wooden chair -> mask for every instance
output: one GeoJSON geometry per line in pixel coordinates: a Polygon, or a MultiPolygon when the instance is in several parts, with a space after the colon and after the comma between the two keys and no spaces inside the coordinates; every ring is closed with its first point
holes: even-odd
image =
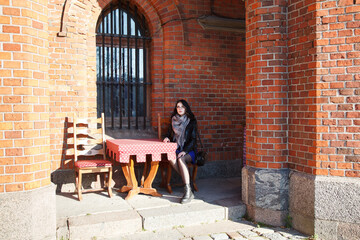
{"type": "Polygon", "coordinates": [[[111,180],[112,182],[112,163],[106,159],[105,146],[106,139],[105,138],[104,113],[102,113],[100,118],[92,121],[89,119],[81,119],[74,116],[73,128],[74,138],[74,154],[77,191],[79,200],[82,201],[82,193],[100,191],[107,191],[110,197],[112,197],[111,180]],[[104,187],[99,189],[94,189],[82,190],[82,182],[83,174],[87,174],[89,173],[104,173],[105,177],[104,187]],[[96,128],[99,122],[101,128],[96,128]],[[97,138],[98,135],[102,137],[97,138]]]}
{"type": "MultiPolygon", "coordinates": [[[[165,188],[172,195],[172,191],[170,183],[172,171],[172,168],[169,161],[166,158],[162,157],[162,161],[160,162],[161,176],[162,180],[160,186],[160,187],[165,188]]],[[[192,169],[192,174],[190,173],[191,182],[192,182],[195,191],[198,191],[198,188],[196,184],[196,177],[198,169],[198,165],[196,164],[188,163],[187,165],[190,171],[191,167],[192,169]]],[[[161,141],[162,139],[161,129],[162,123],[160,115],[161,114],[158,114],[158,137],[161,141]]]]}

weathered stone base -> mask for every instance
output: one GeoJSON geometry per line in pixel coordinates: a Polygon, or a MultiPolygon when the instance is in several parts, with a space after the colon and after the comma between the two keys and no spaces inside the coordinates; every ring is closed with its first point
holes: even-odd
{"type": "Polygon", "coordinates": [[[257,207],[255,207],[251,205],[246,205],[247,207],[247,213],[250,218],[254,221],[260,223],[262,223],[273,226],[284,226],[286,222],[285,221],[286,218],[288,214],[288,211],[284,210],[282,211],[278,211],[269,209],[265,209],[257,207]]]}
{"type": "Polygon", "coordinates": [[[314,187],[315,178],[314,176],[307,174],[300,173],[292,171],[290,174],[289,204],[289,209],[290,215],[292,219],[292,227],[308,235],[314,235],[314,213],[315,185],[314,187]]]}
{"type": "Polygon", "coordinates": [[[1,221],[0,234],[0,239],[39,240],[56,239],[56,206],[55,189],[54,184],[50,186],[25,192],[17,192],[0,194],[0,217],[1,221]]]}
{"type": "Polygon", "coordinates": [[[356,239],[360,239],[360,182],[358,178],[348,178],[324,176],[312,176],[304,173],[292,172],[290,176],[290,214],[292,218],[293,227],[297,230],[310,235],[316,235],[317,239],[324,240],[347,239],[347,240],[356,239]]]}
{"type": "Polygon", "coordinates": [[[286,218],[288,214],[288,198],[289,170],[285,169],[258,169],[246,166],[242,171],[242,199],[247,207],[247,213],[250,218],[257,222],[261,222],[270,225],[277,226],[281,226],[285,225],[286,218]]]}

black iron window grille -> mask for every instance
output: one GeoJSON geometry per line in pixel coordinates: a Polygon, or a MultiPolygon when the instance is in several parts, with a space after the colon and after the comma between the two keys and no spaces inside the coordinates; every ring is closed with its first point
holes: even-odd
{"type": "Polygon", "coordinates": [[[148,35],[144,16],[138,14],[137,8],[130,6],[129,2],[120,1],[117,3],[113,3],[101,13],[97,26],[96,37],[97,65],[97,115],[100,116],[103,111],[105,114],[105,124],[107,128],[133,129],[144,129],[149,126],[150,112],[150,89],[151,82],[148,71],[149,59],[149,47],[151,39],[148,35]]]}

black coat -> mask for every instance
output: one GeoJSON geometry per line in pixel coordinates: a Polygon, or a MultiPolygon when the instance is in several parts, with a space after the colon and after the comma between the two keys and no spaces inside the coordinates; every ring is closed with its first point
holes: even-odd
{"type": "MultiPolygon", "coordinates": [[[[192,119],[188,124],[185,130],[185,139],[184,146],[182,150],[178,147],[177,151],[183,151],[186,153],[188,153],[192,151],[197,152],[197,123],[196,119],[192,119]]],[[[175,142],[177,140],[174,140],[174,130],[173,132],[172,124],[170,124],[167,135],[165,137],[169,138],[171,142],[175,142]]]]}

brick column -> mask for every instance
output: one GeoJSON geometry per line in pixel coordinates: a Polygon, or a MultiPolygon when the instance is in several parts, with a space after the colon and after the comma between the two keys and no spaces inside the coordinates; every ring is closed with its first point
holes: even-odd
{"type": "Polygon", "coordinates": [[[1,67],[0,74],[1,110],[0,119],[0,218],[2,222],[0,230],[0,239],[46,239],[55,237],[55,192],[50,180],[49,135],[49,115],[48,76],[48,18],[47,1],[33,1],[29,0],[17,1],[4,0],[0,2],[1,6],[0,63],[1,67]]]}
{"type": "Polygon", "coordinates": [[[277,225],[282,225],[288,211],[288,176],[289,172],[287,162],[287,119],[288,115],[287,108],[288,101],[287,46],[287,12],[286,1],[246,0],[246,117],[247,143],[246,150],[247,154],[246,166],[243,170],[243,200],[247,206],[249,216],[256,221],[277,225]]]}
{"type": "Polygon", "coordinates": [[[290,179],[290,194],[289,213],[294,228],[309,235],[317,235],[319,239],[360,239],[360,206],[353,203],[359,202],[360,190],[360,150],[360,134],[360,106],[360,75],[359,61],[360,53],[360,1],[347,0],[331,1],[322,0],[302,1],[289,1],[288,10],[289,86],[289,168],[293,170],[290,179]]]}

